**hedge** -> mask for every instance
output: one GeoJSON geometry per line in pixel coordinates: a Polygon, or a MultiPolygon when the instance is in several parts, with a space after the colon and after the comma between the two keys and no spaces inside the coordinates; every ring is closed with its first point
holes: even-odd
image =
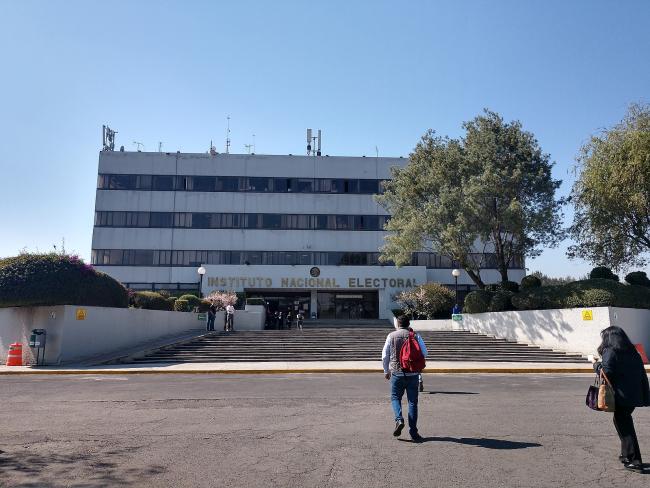
{"type": "Polygon", "coordinates": [[[520,286],[521,290],[537,288],[541,287],[542,285],[541,279],[534,275],[527,275],[522,279],[521,284],[520,286]]]}
{"type": "Polygon", "coordinates": [[[629,273],[625,277],[625,281],[631,285],[634,285],[646,287],[650,287],[650,280],[647,276],[645,272],[639,271],[629,273]]]}
{"type": "Polygon", "coordinates": [[[516,282],[510,281],[504,281],[497,283],[489,284],[485,286],[485,290],[489,292],[495,293],[502,290],[508,291],[515,292],[515,293],[519,291],[519,286],[516,282]]]}
{"type": "Polygon", "coordinates": [[[190,306],[188,300],[182,299],[180,298],[175,301],[174,306],[174,311],[183,312],[187,312],[191,311],[190,306]]]}
{"type": "Polygon", "coordinates": [[[120,282],[86,264],[77,256],[51,253],[45,254],[25,253],[17,256],[0,259],[0,307],[67,305],[80,305],[124,308],[128,307],[128,291],[120,282]]]}
{"type": "Polygon", "coordinates": [[[603,266],[599,266],[592,269],[589,276],[590,279],[607,279],[619,282],[619,276],[615,274],[607,267],[603,266]]]}
{"type": "Polygon", "coordinates": [[[178,300],[187,300],[190,311],[194,310],[196,306],[197,307],[200,307],[201,303],[201,299],[196,296],[197,295],[190,294],[186,294],[179,297],[178,300]]]}
{"type": "Polygon", "coordinates": [[[548,286],[536,289],[524,290],[512,298],[512,302],[515,308],[519,310],[547,309],[556,308],[571,308],[607,306],[630,308],[650,309],[650,288],[634,285],[625,285],[611,279],[600,279],[593,279],[583,280],[561,285],[548,286]]]}
{"type": "Polygon", "coordinates": [[[491,301],[494,294],[487,290],[476,290],[471,292],[465,297],[463,311],[466,313],[483,313],[488,311],[490,306],[491,301]]]}
{"type": "Polygon", "coordinates": [[[156,292],[148,291],[138,291],[133,294],[133,303],[135,308],[154,310],[162,310],[169,311],[173,309],[175,299],[167,298],[156,292]]]}
{"type": "Polygon", "coordinates": [[[515,294],[514,292],[506,290],[500,290],[493,295],[488,308],[488,311],[493,312],[508,311],[513,310],[512,299],[515,294]]]}

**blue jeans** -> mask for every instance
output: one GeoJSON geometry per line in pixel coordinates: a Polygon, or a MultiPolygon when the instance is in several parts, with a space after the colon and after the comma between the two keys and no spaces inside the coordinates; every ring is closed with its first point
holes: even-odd
{"type": "Polygon", "coordinates": [[[408,402],[408,416],[409,432],[412,436],[418,433],[417,427],[418,407],[418,375],[405,376],[401,373],[391,375],[391,398],[392,406],[395,416],[395,421],[403,421],[401,400],[405,391],[406,391],[408,402]]]}

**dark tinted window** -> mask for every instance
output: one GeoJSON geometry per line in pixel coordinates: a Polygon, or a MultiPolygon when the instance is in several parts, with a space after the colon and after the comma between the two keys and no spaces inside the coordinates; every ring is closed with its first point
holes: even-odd
{"type": "Polygon", "coordinates": [[[217,183],[216,185],[217,191],[238,191],[239,187],[239,177],[231,177],[227,176],[225,177],[217,177],[217,183]]]}
{"type": "Polygon", "coordinates": [[[359,193],[366,194],[374,194],[378,193],[378,180],[363,179],[359,181],[359,193]]]}
{"type": "Polygon", "coordinates": [[[174,176],[160,175],[154,175],[153,178],[153,190],[173,190],[174,186],[174,176]]]}
{"type": "Polygon", "coordinates": [[[150,215],[150,227],[157,228],[167,228],[172,226],[172,213],[166,212],[152,212],[150,215]]]}
{"type": "Polygon", "coordinates": [[[248,187],[249,191],[258,192],[267,192],[272,191],[272,178],[266,178],[252,177],[248,179],[248,187]]]}
{"type": "Polygon", "coordinates": [[[124,190],[135,189],[136,185],[136,175],[107,175],[108,182],[107,189],[124,190]]]}
{"type": "Polygon", "coordinates": [[[194,176],[193,189],[195,191],[215,191],[216,185],[216,178],[207,176],[194,176]]]}

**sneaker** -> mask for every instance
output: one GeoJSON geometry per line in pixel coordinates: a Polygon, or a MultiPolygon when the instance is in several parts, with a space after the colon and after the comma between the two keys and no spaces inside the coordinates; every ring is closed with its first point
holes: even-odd
{"type": "Polygon", "coordinates": [[[399,437],[405,425],[404,420],[397,420],[395,423],[395,428],[392,436],[399,437]]]}
{"type": "Polygon", "coordinates": [[[417,433],[411,435],[412,441],[416,443],[420,443],[424,441],[423,437],[421,436],[417,433]]]}

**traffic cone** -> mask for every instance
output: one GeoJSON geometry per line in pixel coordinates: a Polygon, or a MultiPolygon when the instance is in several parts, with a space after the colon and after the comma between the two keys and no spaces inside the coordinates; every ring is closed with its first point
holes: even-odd
{"type": "Polygon", "coordinates": [[[6,363],[6,366],[23,366],[22,355],[22,344],[17,342],[10,345],[10,346],[6,363]]]}

